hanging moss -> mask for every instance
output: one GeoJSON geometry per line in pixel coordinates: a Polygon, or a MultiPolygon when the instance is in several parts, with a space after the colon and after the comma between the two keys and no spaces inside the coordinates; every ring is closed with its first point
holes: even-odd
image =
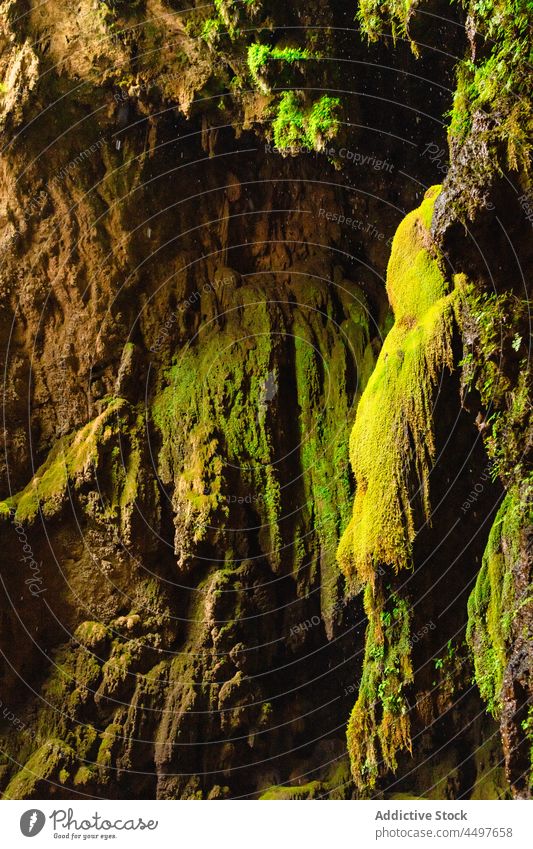
{"type": "Polygon", "coordinates": [[[498,717],[501,710],[501,693],[504,673],[507,663],[512,623],[515,613],[515,605],[512,571],[520,556],[520,534],[523,523],[527,520],[525,508],[516,491],[510,491],[502,503],[492,526],[475,587],[468,601],[468,617],[467,640],[473,652],[474,660],[475,679],[488,710],[493,716],[498,717]]]}
{"type": "Polygon", "coordinates": [[[250,74],[255,84],[263,91],[267,92],[271,89],[264,77],[264,73],[269,63],[276,60],[283,64],[292,65],[297,62],[305,61],[311,58],[311,54],[306,50],[295,46],[277,47],[271,47],[268,45],[258,43],[254,43],[248,46],[247,62],[250,74]]]}
{"type": "Polygon", "coordinates": [[[326,627],[330,626],[337,597],[338,566],[335,557],[335,551],[341,533],[349,518],[353,494],[348,459],[348,440],[358,401],[365,385],[365,377],[360,373],[369,341],[367,304],[362,292],[356,291],[344,307],[349,317],[344,321],[333,339],[323,338],[319,313],[313,313],[304,321],[300,320],[294,325],[295,345],[295,363],[299,406],[300,410],[301,460],[306,501],[312,513],[311,523],[316,530],[320,544],[321,608],[326,627]],[[357,369],[357,394],[352,399],[346,392],[346,385],[350,370],[357,369]]]}
{"type": "Polygon", "coordinates": [[[100,666],[92,652],[80,645],[76,647],[68,644],[60,648],[54,658],[54,665],[42,689],[42,699],[35,723],[36,734],[29,736],[23,731],[2,740],[2,748],[8,753],[15,763],[24,765],[13,777],[7,789],[8,798],[32,798],[41,780],[66,782],[72,777],[73,771],[88,755],[97,737],[97,730],[91,724],[72,722],[87,703],[99,678],[100,666]]]}
{"type": "Polygon", "coordinates": [[[277,112],[273,124],[274,141],[277,148],[281,150],[299,149],[320,150],[324,148],[325,143],[335,135],[339,126],[338,114],[340,106],[340,99],[325,95],[310,105],[305,102],[303,92],[289,90],[283,93],[277,107],[277,112]]]}
{"type": "MultiPolygon", "coordinates": [[[[530,154],[533,134],[533,111],[530,94],[533,53],[531,34],[531,0],[459,0],[467,15],[467,31],[472,47],[469,56],[457,64],[457,85],[450,114],[449,137],[452,145],[461,145],[471,132],[476,114],[484,117],[483,144],[491,150],[491,167],[504,166],[530,173],[530,154]]],[[[410,23],[415,20],[417,11],[422,4],[413,0],[359,0],[358,20],[363,31],[372,42],[390,31],[393,39],[409,39],[413,52],[418,55],[420,48],[410,30],[410,23]]]]}
{"type": "Polygon", "coordinates": [[[387,290],[394,312],[395,322],[385,341],[375,369],[362,396],[350,441],[350,454],[357,486],[352,519],[339,545],[338,557],[345,574],[353,580],[374,582],[374,568],[380,563],[397,570],[411,566],[411,550],[415,532],[415,506],[420,500],[424,519],[430,519],[429,475],[435,450],[432,417],[432,400],[437,381],[444,367],[452,368],[451,341],[458,290],[451,291],[443,272],[442,259],[431,241],[429,230],[432,211],[440,187],[434,187],[428,191],[420,208],[409,214],[399,227],[394,239],[387,274],[387,290]],[[418,482],[418,496],[410,483],[412,477],[418,482]]]}
{"type": "Polygon", "coordinates": [[[273,353],[278,343],[275,325],[267,303],[252,297],[241,324],[236,311],[229,315],[230,326],[224,332],[216,326],[202,335],[200,348],[190,347],[181,352],[167,376],[168,386],[155,398],[152,416],[163,437],[159,461],[162,480],[167,483],[173,480],[176,512],[182,515],[185,538],[180,541],[185,553],[206,537],[212,518],[218,511],[220,517],[227,516],[232,498],[237,497],[234,484],[230,483],[235,468],[239,472],[238,495],[249,495],[263,521],[262,535],[265,550],[270,550],[275,563],[281,540],[279,527],[280,509],[280,488],[270,423],[262,413],[264,387],[273,367],[273,353]]]}
{"type": "MultiPolygon", "coordinates": [[[[394,42],[399,37],[408,38],[409,30],[409,23],[415,11],[417,3],[413,0],[360,0],[357,18],[363,32],[370,41],[375,41],[384,33],[386,28],[390,27],[394,42]]],[[[416,45],[412,47],[417,52],[416,45]]]]}
{"type": "Polygon", "coordinates": [[[384,768],[395,770],[397,765],[397,752],[404,750],[411,751],[408,705],[405,696],[405,688],[414,680],[410,656],[410,619],[407,603],[392,593],[386,601],[379,590],[377,596],[369,583],[365,591],[365,609],[369,622],[367,629],[363,670],[357,700],[349,720],[347,732],[348,749],[350,756],[354,781],[360,789],[372,790],[380,773],[384,768]]]}

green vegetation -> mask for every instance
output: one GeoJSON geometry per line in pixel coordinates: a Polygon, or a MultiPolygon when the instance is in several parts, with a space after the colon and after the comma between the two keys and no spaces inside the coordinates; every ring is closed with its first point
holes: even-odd
{"type": "Polygon", "coordinates": [[[532,8],[530,0],[464,0],[463,4],[470,15],[476,38],[479,44],[478,58],[463,61],[457,68],[457,89],[451,114],[450,134],[452,141],[462,143],[472,128],[472,122],[476,113],[484,113],[490,117],[490,127],[486,132],[487,140],[493,149],[499,142],[504,146],[507,165],[512,169],[529,171],[529,154],[531,149],[533,125],[533,108],[531,102],[531,65],[533,61],[533,50],[531,38],[531,16],[532,8]]]}
{"type": "Polygon", "coordinates": [[[511,490],[506,496],[498,512],[491,530],[476,584],[468,602],[468,619],[467,640],[472,650],[474,658],[475,680],[489,712],[495,717],[499,716],[501,705],[500,698],[504,673],[507,662],[509,642],[515,606],[512,571],[520,555],[520,533],[522,525],[526,521],[525,508],[516,492],[511,490]]]}
{"type": "MultiPolygon", "coordinates": [[[[350,441],[350,455],[357,485],[352,517],[338,548],[338,562],[355,590],[365,585],[365,608],[368,618],[364,661],[358,697],[348,724],[348,745],[354,779],[360,789],[373,789],[382,769],[396,770],[398,752],[410,750],[410,727],[405,689],[412,681],[409,610],[405,599],[399,598],[376,572],[386,566],[392,573],[411,567],[412,545],[419,522],[430,520],[429,478],[435,451],[432,411],[435,389],[444,369],[453,369],[451,341],[458,314],[458,302],[466,281],[457,275],[453,289],[446,278],[443,259],[431,238],[430,229],[433,207],[441,187],[433,187],[427,192],[420,208],[410,213],[399,226],[394,238],[387,273],[387,291],[395,319],[360,401],[350,441]]],[[[448,665],[455,657],[454,650],[450,658],[437,659],[448,665]]]]}
{"type": "Polygon", "coordinates": [[[98,502],[89,502],[86,506],[91,514],[97,513],[109,520],[120,516],[122,531],[126,536],[139,492],[141,464],[141,436],[144,432],[143,414],[135,415],[127,402],[119,398],[109,399],[104,411],[81,429],[58,440],[28,485],[20,493],[0,504],[0,512],[6,516],[14,513],[14,520],[23,523],[32,523],[40,512],[47,520],[58,514],[69,497],[72,498],[90,482],[99,490],[98,502]]]}
{"type": "Polygon", "coordinates": [[[68,770],[74,761],[74,751],[60,740],[50,739],[45,742],[30,758],[25,765],[10,782],[3,797],[9,799],[30,799],[39,797],[39,790],[49,782],[59,782],[64,783],[69,774],[68,770]]]}
{"type": "Polygon", "coordinates": [[[335,135],[339,126],[338,112],[340,107],[340,99],[326,95],[310,105],[306,104],[303,92],[291,91],[283,92],[277,108],[277,112],[273,124],[274,141],[277,148],[284,150],[312,149],[321,150],[327,141],[335,135]]]}
{"type": "MultiPolygon", "coordinates": [[[[409,37],[409,23],[415,11],[417,4],[414,0],[359,0],[359,6],[357,18],[363,32],[370,41],[375,41],[384,34],[386,29],[390,27],[394,42],[399,37],[405,38],[409,37]]],[[[416,45],[412,42],[413,48],[417,52],[416,45]]]]}
{"type": "Polygon", "coordinates": [[[454,324],[458,289],[451,291],[443,272],[442,258],[432,243],[428,229],[439,187],[434,187],[427,192],[421,207],[408,215],[400,225],[394,238],[387,274],[387,290],[394,312],[395,322],[385,341],[375,369],[362,396],[350,442],[350,454],[357,485],[352,519],[339,546],[338,558],[344,572],[351,580],[374,583],[374,570],[381,563],[398,570],[410,567],[412,543],[416,532],[416,510],[419,501],[424,519],[430,518],[429,476],[435,448],[433,435],[432,404],[435,385],[443,369],[452,367],[451,337],[454,324]],[[412,479],[417,481],[420,496],[414,500],[412,479]]]}
{"type": "Polygon", "coordinates": [[[317,799],[343,800],[350,797],[351,779],[349,765],[347,758],[343,758],[331,766],[324,780],[312,780],[300,785],[288,785],[272,786],[260,796],[260,800],[272,800],[276,801],[285,800],[291,801],[317,799]]]}
{"type": "Polygon", "coordinates": [[[323,784],[319,781],[315,780],[302,785],[288,786],[274,786],[260,796],[260,800],[273,800],[277,801],[284,800],[292,801],[299,800],[307,800],[319,798],[323,791],[323,784]]]}
{"type": "Polygon", "coordinates": [[[103,623],[90,621],[86,621],[81,623],[75,631],[74,638],[79,644],[93,651],[108,639],[108,630],[103,623]]]}
{"type": "Polygon", "coordinates": [[[526,341],[528,331],[531,302],[517,297],[511,292],[496,293],[480,292],[471,284],[464,288],[461,313],[461,324],[470,344],[461,361],[463,388],[468,391],[475,387],[487,412],[485,442],[492,465],[492,476],[500,478],[508,488],[525,477],[527,472],[523,457],[523,435],[532,427],[531,399],[531,378],[526,341]],[[516,378],[510,370],[503,371],[502,350],[508,363],[515,359],[511,351],[520,356],[516,378]]]}
{"type": "MultiPolygon", "coordinates": [[[[491,153],[491,165],[530,172],[529,156],[533,137],[533,107],[531,103],[531,72],[533,61],[533,49],[531,35],[531,0],[460,0],[468,16],[468,34],[476,48],[470,58],[460,61],[457,67],[457,87],[451,112],[449,134],[452,145],[461,145],[471,132],[475,115],[486,117],[486,126],[477,130],[484,136],[479,141],[487,146],[491,153]],[[504,152],[500,156],[500,146],[504,152]]],[[[372,42],[390,29],[393,39],[408,38],[414,52],[418,55],[419,49],[410,24],[415,21],[419,3],[414,0],[359,0],[358,19],[362,30],[372,42]]]]}
{"type": "Polygon", "coordinates": [[[297,62],[306,60],[311,58],[311,54],[305,49],[301,49],[297,47],[286,47],[282,48],[274,47],[258,43],[254,43],[248,46],[248,54],[247,58],[249,70],[252,78],[261,90],[265,91],[269,91],[269,87],[261,73],[270,61],[275,60],[291,65],[297,62]]]}
{"type": "Polygon", "coordinates": [[[410,618],[406,602],[390,592],[388,600],[384,598],[380,590],[376,595],[371,585],[367,584],[365,592],[365,609],[369,622],[367,629],[362,676],[357,700],[348,723],[347,737],[354,781],[360,789],[372,790],[381,771],[385,768],[395,770],[397,765],[397,753],[402,750],[410,751],[410,727],[407,703],[405,699],[405,687],[414,679],[410,656],[410,618]]]}
{"type": "Polygon", "coordinates": [[[210,44],[215,42],[221,30],[221,21],[215,18],[208,18],[203,24],[201,34],[201,38],[210,44]]]}
{"type": "Polygon", "coordinates": [[[530,749],[530,762],[531,766],[529,778],[529,785],[530,789],[533,789],[533,705],[530,705],[527,718],[522,723],[522,729],[524,732],[529,743],[530,749]]]}

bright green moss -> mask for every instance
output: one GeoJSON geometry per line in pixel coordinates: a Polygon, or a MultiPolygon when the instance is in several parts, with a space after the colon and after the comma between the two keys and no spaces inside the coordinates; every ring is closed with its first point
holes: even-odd
{"type": "Polygon", "coordinates": [[[83,765],[77,769],[73,779],[73,783],[75,787],[85,787],[95,781],[98,777],[97,770],[93,766],[83,765]]]}
{"type": "Polygon", "coordinates": [[[86,722],[74,722],[92,696],[99,680],[100,668],[98,661],[85,647],[67,644],[56,653],[49,675],[42,688],[40,705],[34,728],[35,734],[28,735],[25,729],[3,741],[3,746],[14,762],[25,766],[13,778],[8,789],[13,798],[31,798],[41,780],[68,782],[81,762],[90,758],[97,738],[97,730],[86,722]]]}
{"type": "Polygon", "coordinates": [[[516,481],[525,480],[528,474],[527,454],[524,450],[524,435],[530,432],[533,423],[531,407],[531,376],[528,362],[527,343],[531,302],[524,298],[519,298],[511,291],[497,293],[481,292],[472,284],[465,288],[462,300],[461,321],[469,343],[462,360],[462,385],[468,393],[475,387],[479,393],[483,406],[492,412],[486,423],[491,425],[485,434],[485,444],[491,463],[491,476],[498,477],[509,489],[516,481]],[[521,354],[520,369],[516,379],[512,378],[506,365],[509,358],[514,359],[515,354],[521,354]]]}
{"type": "Polygon", "coordinates": [[[394,239],[387,274],[387,290],[395,315],[395,322],[385,341],[375,369],[361,398],[350,442],[350,454],[357,486],[352,519],[339,545],[338,558],[345,575],[355,581],[374,581],[374,569],[379,563],[397,570],[411,566],[411,547],[416,532],[415,511],[419,501],[425,518],[429,519],[429,475],[435,450],[432,417],[432,404],[435,385],[443,369],[452,367],[451,339],[455,318],[455,306],[458,290],[450,292],[444,272],[441,258],[432,244],[428,228],[438,187],[428,191],[420,208],[409,214],[399,227],[394,239]],[[412,481],[413,477],[418,483],[419,495],[416,501],[412,481]]]}
{"type": "Polygon", "coordinates": [[[504,672],[507,662],[510,633],[515,602],[513,592],[512,568],[519,558],[520,546],[520,531],[525,518],[525,511],[517,494],[511,490],[507,495],[501,505],[491,530],[475,587],[468,601],[468,617],[467,640],[473,652],[474,660],[475,679],[488,710],[496,718],[501,710],[501,692],[504,672]]]}
{"type": "Polygon", "coordinates": [[[311,105],[306,104],[302,92],[289,90],[284,92],[278,104],[276,117],[273,122],[274,143],[281,150],[299,149],[320,150],[324,148],[325,143],[335,135],[339,126],[338,111],[340,107],[340,99],[325,95],[311,105]]]}
{"type": "Polygon", "coordinates": [[[259,72],[263,69],[271,55],[271,49],[268,45],[256,43],[252,43],[248,48],[247,62],[251,77],[259,87],[263,87],[265,85],[259,76],[259,72]]]}
{"type": "Polygon", "coordinates": [[[185,518],[189,539],[182,539],[184,550],[205,538],[211,514],[227,515],[232,498],[248,495],[262,519],[261,537],[265,550],[270,550],[275,563],[281,540],[279,526],[280,504],[280,484],[274,464],[275,456],[270,423],[264,414],[265,404],[264,397],[266,381],[276,379],[271,367],[277,336],[267,302],[258,301],[255,293],[255,303],[247,311],[235,342],[233,326],[224,331],[216,328],[200,340],[200,348],[183,350],[168,375],[168,386],[156,397],[153,408],[153,418],[163,437],[159,460],[162,479],[166,483],[174,479],[176,508],[185,518]],[[225,475],[232,477],[232,468],[239,470],[239,481],[234,484],[225,475]]]}
{"type": "MultiPolygon", "coordinates": [[[[471,132],[475,115],[483,115],[485,127],[477,130],[484,135],[483,141],[491,152],[493,168],[504,164],[512,169],[522,169],[529,174],[533,124],[533,109],[531,103],[531,65],[533,61],[533,52],[531,36],[531,0],[460,0],[467,15],[469,33],[476,41],[476,55],[460,62],[457,67],[457,86],[451,111],[449,135],[452,144],[462,144],[471,132]],[[500,157],[500,144],[506,152],[500,157]]],[[[393,39],[408,38],[414,53],[418,54],[419,48],[410,31],[410,24],[421,4],[412,0],[359,0],[358,20],[364,32],[372,42],[390,29],[393,39]]]]}
{"type": "Polygon", "coordinates": [[[99,479],[98,487],[101,498],[90,508],[101,513],[106,520],[113,520],[120,516],[123,533],[127,532],[137,495],[141,470],[141,451],[144,422],[142,414],[134,417],[130,406],[122,398],[110,399],[106,408],[101,414],[78,431],[59,440],[25,489],[5,503],[7,511],[14,510],[16,522],[33,522],[40,511],[48,519],[58,514],[68,497],[72,497],[80,486],[93,477],[99,479]]]}
{"type": "Polygon", "coordinates": [[[50,736],[60,737],[72,744],[67,738],[69,719],[73,717],[80,706],[90,699],[100,677],[100,665],[94,654],[83,646],[73,648],[69,645],[65,645],[57,653],[48,678],[42,688],[43,702],[37,721],[38,737],[43,740],[50,736]]]}
{"type": "Polygon", "coordinates": [[[390,26],[394,41],[398,37],[408,37],[409,22],[415,10],[417,3],[413,0],[359,0],[359,8],[357,18],[363,32],[370,41],[375,41],[383,34],[387,26],[390,26]]]}
{"type": "Polygon", "coordinates": [[[395,322],[411,323],[422,320],[424,316],[447,292],[447,284],[443,275],[442,258],[433,246],[429,232],[435,201],[440,192],[440,186],[435,186],[427,191],[420,207],[408,214],[399,226],[395,235],[387,271],[387,292],[394,315],[395,322]]]}
{"type": "Polygon", "coordinates": [[[320,796],[324,785],[319,781],[311,781],[306,784],[291,786],[274,786],[260,796],[260,800],[272,800],[276,801],[285,800],[289,801],[314,799],[320,796]]]}
{"type": "Polygon", "coordinates": [[[209,18],[204,22],[201,33],[201,38],[208,43],[211,44],[215,41],[221,30],[221,23],[219,19],[215,18],[209,18]]]}
{"type": "Polygon", "coordinates": [[[460,62],[457,73],[457,87],[451,112],[450,135],[452,141],[462,143],[471,129],[474,115],[480,112],[490,117],[486,140],[494,152],[498,142],[503,144],[506,154],[506,165],[512,169],[530,170],[529,158],[533,126],[533,109],[531,105],[531,64],[533,60],[531,33],[531,0],[464,0],[463,4],[468,12],[478,40],[489,48],[478,52],[478,57],[460,62]]]}
{"type": "Polygon", "coordinates": [[[269,91],[269,87],[262,74],[269,62],[274,60],[291,65],[297,62],[306,60],[312,57],[307,50],[296,47],[271,47],[267,45],[258,43],[254,43],[248,46],[247,62],[250,74],[253,80],[260,89],[264,91],[269,91]]]}
{"type": "Polygon", "coordinates": [[[136,639],[125,642],[116,639],[113,643],[111,654],[109,658],[102,667],[102,682],[98,691],[107,696],[115,696],[120,686],[130,679],[135,677],[131,670],[134,664],[140,657],[146,637],[139,640],[136,639]]]}

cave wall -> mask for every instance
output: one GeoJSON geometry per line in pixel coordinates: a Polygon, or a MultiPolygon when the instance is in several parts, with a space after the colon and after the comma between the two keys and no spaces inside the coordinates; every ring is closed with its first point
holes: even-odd
{"type": "MultiPolygon", "coordinates": [[[[374,592],[392,593],[409,612],[409,625],[392,612],[390,645],[401,662],[407,641],[414,671],[404,690],[412,731],[369,783],[348,754],[345,728],[368,669],[370,596],[335,554],[350,519],[356,482],[349,459],[349,438],[362,394],[386,356],[396,307],[385,284],[393,237],[405,216],[443,176],[446,110],[454,86],[452,55],[430,51],[417,59],[408,43],[367,45],[354,31],[352,4],[338,3],[240,11],[231,3],[220,3],[218,33],[204,13],[175,3],[68,3],[60,8],[9,0],[2,7],[1,67],[7,88],[1,100],[1,268],[4,441],[2,464],[2,702],[14,718],[3,723],[2,790],[7,797],[336,798],[373,794],[502,796],[523,785],[523,704],[527,694],[529,653],[520,622],[505,672],[504,746],[517,754],[504,777],[500,738],[471,679],[475,667],[466,641],[467,599],[477,577],[504,482],[485,475],[489,459],[476,418],[485,407],[475,392],[467,396],[458,370],[468,318],[456,307],[447,357],[435,363],[427,395],[434,435],[425,505],[416,502],[409,578],[378,569],[374,592]],[[250,77],[249,45],[257,33],[280,52],[250,77]],[[291,124],[283,124],[279,90],[299,86],[291,124]],[[324,91],[343,105],[324,104],[327,120],[311,120],[324,91]],[[471,510],[461,509],[482,477],[484,490],[471,510]],[[316,53],[320,60],[287,59],[289,49],[316,53]]],[[[448,287],[459,272],[478,285],[485,273],[453,214],[465,190],[455,169],[437,200],[434,230],[426,221],[426,248],[434,242],[448,287]]],[[[461,52],[464,39],[453,20],[434,25],[423,19],[419,38],[461,52]]],[[[527,564],[511,564],[527,595],[527,564]]],[[[417,482],[414,470],[404,487],[408,500],[417,482]]]]}

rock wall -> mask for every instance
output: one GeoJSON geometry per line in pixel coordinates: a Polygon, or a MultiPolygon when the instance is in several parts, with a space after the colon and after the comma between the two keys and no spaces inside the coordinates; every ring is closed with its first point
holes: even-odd
{"type": "Polygon", "coordinates": [[[529,319],[517,270],[527,265],[527,220],[516,218],[516,193],[492,166],[485,125],[454,144],[452,165],[441,191],[446,151],[444,115],[454,86],[454,59],[435,49],[444,40],[460,55],[466,46],[458,21],[417,16],[402,33],[430,46],[424,52],[400,37],[394,49],[360,38],[351,3],[274,4],[217,2],[212,10],[159,0],[49,4],[7,0],[0,4],[1,131],[0,274],[4,449],[1,465],[2,606],[0,617],[2,729],[0,788],[7,798],[347,798],[366,795],[492,798],[527,794],[531,625],[527,463],[531,444],[526,360],[529,319]],[[495,242],[496,214],[504,227],[495,242]]]}

